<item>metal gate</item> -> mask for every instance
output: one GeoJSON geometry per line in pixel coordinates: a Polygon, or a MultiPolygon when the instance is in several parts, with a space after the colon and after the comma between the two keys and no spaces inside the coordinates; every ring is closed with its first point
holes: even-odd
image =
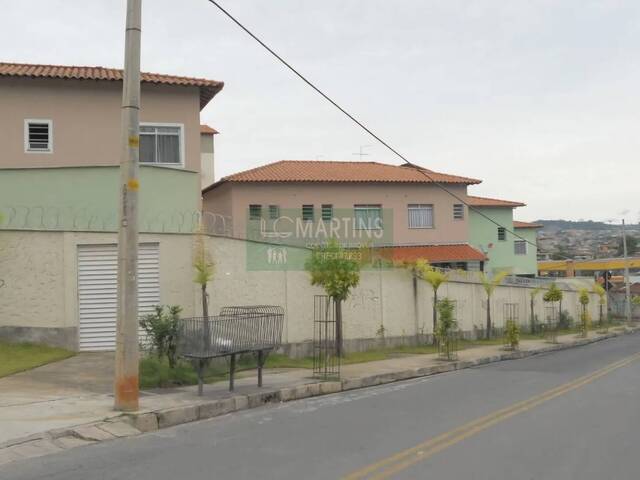
{"type": "MultiPolygon", "coordinates": [[[[116,339],[117,291],[117,262],[118,254],[116,245],[78,245],[78,299],[79,321],[79,351],[115,351],[116,339]]],[[[152,312],[154,306],[160,304],[159,269],[159,244],[141,244],[139,248],[138,279],[138,295],[140,316],[152,312]]]]}
{"type": "Polygon", "coordinates": [[[322,295],[316,295],[314,298],[314,330],[313,353],[313,371],[314,377],[318,377],[326,379],[340,376],[340,358],[336,353],[336,335],[335,302],[330,297],[322,295]]]}

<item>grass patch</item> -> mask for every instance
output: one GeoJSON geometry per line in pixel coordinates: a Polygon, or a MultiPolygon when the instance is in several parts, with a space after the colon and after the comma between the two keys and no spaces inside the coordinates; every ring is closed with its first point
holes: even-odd
{"type": "MultiPolygon", "coordinates": [[[[191,363],[181,359],[175,369],[170,369],[166,359],[161,360],[154,356],[147,356],[140,361],[140,388],[144,389],[159,388],[193,385],[197,384],[197,374],[191,363]]],[[[437,349],[432,346],[404,347],[400,346],[376,349],[348,354],[342,361],[342,365],[347,364],[361,363],[392,358],[400,354],[427,354],[436,353],[437,349]]],[[[313,357],[307,357],[294,359],[280,354],[269,354],[264,368],[292,368],[313,369],[313,357]]],[[[228,363],[221,359],[211,363],[205,370],[204,375],[205,384],[228,379],[228,363]]],[[[236,372],[256,369],[256,361],[253,355],[242,355],[237,359],[236,372]]]]}
{"type": "Polygon", "coordinates": [[[10,343],[0,342],[0,377],[2,377],[28,370],[53,362],[68,358],[75,355],[75,353],[64,349],[29,343],[10,343]]]}
{"type": "MultiPolygon", "coordinates": [[[[184,360],[179,360],[177,366],[173,369],[169,368],[168,360],[164,359],[160,360],[155,356],[147,356],[140,361],[140,388],[162,388],[197,384],[197,373],[191,362],[184,360]]],[[[292,359],[284,355],[274,354],[268,356],[265,368],[312,368],[313,362],[311,358],[292,359]]],[[[204,383],[211,383],[228,379],[228,357],[213,360],[204,370],[204,383]]],[[[237,358],[236,367],[236,372],[256,369],[256,359],[251,355],[242,355],[237,358]]]]}

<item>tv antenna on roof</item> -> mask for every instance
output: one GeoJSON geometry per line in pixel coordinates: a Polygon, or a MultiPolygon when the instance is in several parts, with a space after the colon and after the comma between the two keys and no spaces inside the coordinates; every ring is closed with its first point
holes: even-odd
{"type": "Polygon", "coordinates": [[[369,145],[360,145],[359,148],[359,152],[357,153],[353,153],[353,155],[357,155],[361,158],[359,159],[362,160],[362,157],[365,156],[369,155],[369,153],[365,153],[363,149],[368,148],[372,146],[373,145],[367,144],[369,145]]]}

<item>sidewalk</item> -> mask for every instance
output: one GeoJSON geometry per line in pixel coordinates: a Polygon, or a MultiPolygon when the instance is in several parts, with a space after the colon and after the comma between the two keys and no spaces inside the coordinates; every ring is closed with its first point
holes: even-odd
{"type": "Polygon", "coordinates": [[[604,335],[591,333],[588,339],[578,338],[573,334],[558,337],[558,344],[547,343],[543,340],[523,340],[518,351],[505,351],[501,345],[485,346],[461,350],[456,361],[440,361],[435,354],[403,355],[391,359],[341,366],[341,381],[320,382],[311,377],[311,371],[306,369],[272,369],[265,372],[263,388],[258,388],[254,371],[245,372],[236,381],[236,390],[229,393],[227,381],[206,385],[202,397],[197,397],[197,387],[193,386],[142,392],[139,412],[127,415],[112,410],[113,400],[110,385],[111,373],[103,371],[99,381],[91,381],[100,365],[111,365],[102,354],[79,355],[71,359],[5,378],[0,380],[0,465],[24,458],[48,454],[79,446],[154,430],[268,404],[294,400],[435,374],[497,361],[520,358],[539,353],[578,346],[627,333],[628,329],[624,331],[616,330],[604,335]]]}

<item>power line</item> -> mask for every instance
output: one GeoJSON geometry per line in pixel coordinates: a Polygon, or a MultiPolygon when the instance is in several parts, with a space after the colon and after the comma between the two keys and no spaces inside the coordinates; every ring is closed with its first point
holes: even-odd
{"type": "MultiPolygon", "coordinates": [[[[501,224],[470,204],[454,192],[450,190],[442,183],[434,179],[424,168],[417,165],[408,160],[405,156],[374,132],[325,93],[296,69],[230,13],[215,0],[206,0],[215,6],[226,16],[252,38],[300,79],[352,121],[377,141],[398,157],[403,160],[406,164],[422,173],[432,183],[445,192],[463,204],[469,209],[519,239],[537,248],[537,244],[518,234],[501,224]]],[[[569,257],[563,257],[569,259],[569,257]]]]}

